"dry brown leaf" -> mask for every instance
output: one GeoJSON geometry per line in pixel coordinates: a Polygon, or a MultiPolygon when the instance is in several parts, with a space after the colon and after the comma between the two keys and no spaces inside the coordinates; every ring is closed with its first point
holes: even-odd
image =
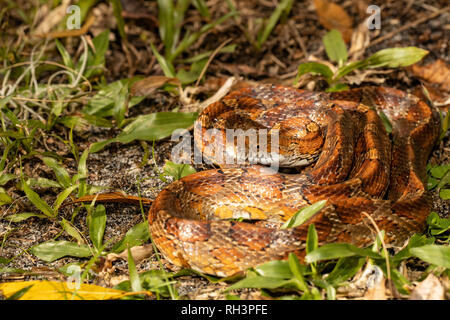
{"type": "Polygon", "coordinates": [[[418,64],[415,64],[410,67],[410,69],[413,75],[426,81],[433,84],[438,85],[439,89],[450,92],[450,69],[448,65],[443,61],[438,59],[433,62],[429,64],[422,66],[418,64]]]}
{"type": "Polygon", "coordinates": [[[409,298],[411,300],[444,300],[444,289],[441,283],[437,277],[430,273],[427,278],[423,281],[418,284],[412,292],[409,298]]]}
{"type": "Polygon", "coordinates": [[[39,36],[43,36],[48,33],[56,26],[60,23],[65,16],[66,14],[66,10],[70,3],[70,0],[64,0],[61,5],[58,6],[45,16],[43,20],[42,20],[34,31],[34,35],[39,36]]]}
{"type": "MultiPolygon", "coordinates": [[[[423,85],[426,89],[428,93],[428,96],[435,106],[444,111],[448,110],[450,106],[450,94],[446,93],[442,90],[437,89],[430,85],[431,84],[423,83],[423,85]]],[[[423,88],[421,85],[414,87],[413,94],[425,101],[427,101],[427,98],[423,92],[423,88]]]]}
{"type": "Polygon", "coordinates": [[[95,199],[96,202],[114,202],[127,203],[139,205],[141,201],[143,205],[144,204],[151,204],[152,200],[145,198],[127,195],[123,193],[119,192],[108,193],[95,195],[86,195],[74,200],[73,203],[86,202],[91,202],[95,199]]]}
{"type": "Polygon", "coordinates": [[[352,20],[342,7],[332,2],[325,0],[314,0],[314,4],[319,18],[319,22],[328,30],[335,29],[339,30],[341,33],[345,42],[347,43],[350,41],[353,32],[352,27],[352,20]]]}
{"type": "Polygon", "coordinates": [[[351,46],[349,50],[349,56],[351,56],[351,60],[355,61],[360,59],[363,55],[365,50],[368,46],[370,42],[370,37],[369,30],[366,25],[364,21],[363,23],[359,24],[358,26],[353,33],[352,36],[351,46]]]}
{"type": "MultiPolygon", "coordinates": [[[[365,299],[370,300],[385,300],[387,299],[386,294],[386,290],[385,283],[386,281],[382,271],[378,270],[368,277],[368,282],[367,284],[368,288],[364,296],[365,299]]],[[[377,268],[379,267],[373,266],[377,268]]]]}
{"type": "MultiPolygon", "coordinates": [[[[153,245],[151,244],[147,244],[145,245],[139,246],[135,246],[131,248],[130,247],[131,254],[136,264],[143,260],[149,257],[150,257],[153,252],[153,245]]],[[[110,262],[120,259],[127,260],[128,258],[128,250],[125,250],[119,254],[111,253],[106,256],[106,259],[110,262]]]]}
{"type": "Polygon", "coordinates": [[[176,85],[180,84],[179,80],[175,78],[170,78],[165,76],[161,76],[150,76],[140,80],[134,83],[131,88],[130,93],[134,96],[148,96],[152,93],[157,89],[168,83],[176,85]]]}

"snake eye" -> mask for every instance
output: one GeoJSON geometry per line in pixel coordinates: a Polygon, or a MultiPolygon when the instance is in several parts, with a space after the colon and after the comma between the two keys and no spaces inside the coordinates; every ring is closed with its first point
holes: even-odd
{"type": "Polygon", "coordinates": [[[323,133],[319,125],[315,122],[305,117],[297,117],[288,119],[282,122],[274,128],[279,130],[279,138],[280,154],[285,158],[287,163],[292,163],[288,166],[300,166],[310,163],[319,154],[324,141],[323,133]]]}

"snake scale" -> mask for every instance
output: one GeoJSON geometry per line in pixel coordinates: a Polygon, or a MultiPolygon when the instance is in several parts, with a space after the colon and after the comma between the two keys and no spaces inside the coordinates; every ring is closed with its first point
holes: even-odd
{"type": "MultiPolygon", "coordinates": [[[[267,261],[286,258],[291,252],[303,259],[308,227],[311,223],[315,224],[320,243],[345,242],[363,247],[372,243],[376,235],[368,215],[385,234],[385,241],[393,245],[401,245],[414,233],[422,231],[431,208],[431,198],[426,189],[426,163],[439,134],[440,120],[437,110],[415,96],[396,89],[384,87],[367,87],[332,93],[308,91],[275,85],[261,85],[244,88],[233,92],[202,110],[194,129],[195,146],[212,162],[218,162],[212,144],[221,144],[227,150],[225,135],[226,129],[266,129],[269,134],[276,129],[279,134],[279,165],[299,169],[295,173],[269,170],[261,164],[235,165],[224,165],[219,168],[195,173],[174,182],[161,191],[153,203],[149,213],[150,230],[154,241],[161,253],[173,264],[190,268],[207,274],[229,276],[267,261]],[[327,200],[326,205],[302,225],[284,230],[281,225],[300,209],[320,200],[327,200]],[[379,114],[385,114],[393,128],[388,134],[379,114]],[[210,134],[212,127],[218,135],[213,138],[210,134]]],[[[252,143],[246,140],[246,147],[250,147],[252,143]]]]}

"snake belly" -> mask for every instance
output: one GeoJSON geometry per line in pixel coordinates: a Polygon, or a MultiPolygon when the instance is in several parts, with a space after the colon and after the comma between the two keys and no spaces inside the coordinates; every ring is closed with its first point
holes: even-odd
{"type": "MultiPolygon", "coordinates": [[[[414,233],[423,231],[431,206],[431,198],[426,189],[426,163],[438,136],[440,125],[439,115],[433,107],[411,94],[387,87],[366,87],[335,93],[313,92],[275,85],[262,85],[234,91],[201,111],[193,133],[196,146],[209,161],[219,164],[220,168],[192,174],[172,183],[159,193],[149,212],[150,231],[154,242],[163,255],[173,264],[216,276],[229,276],[267,261],[286,258],[291,252],[303,259],[308,227],[311,223],[315,225],[320,243],[345,242],[364,247],[373,242],[376,235],[371,219],[385,234],[385,241],[393,245],[401,245],[414,233]],[[291,167],[301,169],[295,173],[275,172],[262,165],[247,163],[249,159],[244,159],[244,165],[222,165],[219,150],[237,151],[226,139],[226,129],[265,129],[269,134],[276,131],[279,135],[277,158],[281,167],[291,167]],[[295,214],[298,210],[320,200],[327,200],[325,207],[299,227],[280,230],[281,225],[295,214]],[[388,135],[379,113],[386,115],[393,131],[388,135]]],[[[253,143],[245,140],[246,147],[250,148],[253,143]]],[[[264,159],[259,159],[261,164],[268,165],[264,159]]]]}

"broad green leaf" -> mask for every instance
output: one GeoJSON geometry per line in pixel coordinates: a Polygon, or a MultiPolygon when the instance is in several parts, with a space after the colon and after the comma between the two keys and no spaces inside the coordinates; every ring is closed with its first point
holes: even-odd
{"type": "Polygon", "coordinates": [[[91,256],[92,253],[90,249],[87,245],[78,245],[77,243],[66,241],[49,241],[37,245],[31,248],[31,252],[39,258],[45,261],[50,262],[54,261],[62,257],[67,256],[71,256],[78,257],[82,258],[91,256]]]}
{"type": "Polygon", "coordinates": [[[301,225],[307,221],[320,211],[325,205],[327,201],[325,200],[321,200],[309,206],[305,207],[301,209],[296,213],[287,221],[283,225],[280,229],[293,228],[301,225]]]}
{"type": "Polygon", "coordinates": [[[2,186],[4,185],[11,180],[15,179],[16,177],[16,175],[7,173],[4,173],[0,175],[0,186],[2,186]]]}
{"type": "Polygon", "coordinates": [[[3,217],[3,219],[5,219],[12,222],[20,222],[25,220],[31,217],[45,218],[47,217],[46,215],[38,214],[30,212],[25,212],[23,213],[15,214],[3,217]]]}
{"type": "Polygon", "coordinates": [[[450,229],[450,219],[446,218],[440,218],[438,214],[435,212],[431,212],[429,216],[427,218],[427,222],[430,232],[430,234],[434,236],[439,235],[445,232],[450,229]]]}
{"type": "Polygon", "coordinates": [[[318,235],[314,224],[310,224],[308,230],[306,244],[306,253],[312,252],[314,250],[318,248],[318,235]]]}
{"type": "Polygon", "coordinates": [[[94,43],[95,52],[89,51],[87,65],[87,69],[84,75],[88,78],[94,75],[101,73],[100,70],[104,65],[105,61],[105,55],[109,45],[109,29],[106,29],[94,38],[92,40],[93,45],[94,43]]]}
{"type": "Polygon", "coordinates": [[[326,287],[327,299],[328,300],[336,300],[336,290],[333,286],[329,285],[326,287]]]}
{"type": "Polygon", "coordinates": [[[89,216],[88,222],[89,228],[89,235],[92,242],[95,248],[98,249],[102,246],[104,233],[106,225],[106,221],[107,219],[105,207],[102,205],[97,205],[94,209],[89,216]]]}
{"type": "MultiPolygon", "coordinates": [[[[169,280],[177,275],[166,272],[162,270],[149,270],[139,274],[140,284],[143,290],[147,290],[158,293],[162,296],[166,297],[170,296],[171,290],[174,290],[170,286],[176,283],[169,280]]],[[[130,281],[127,280],[120,283],[114,287],[115,289],[122,290],[129,292],[132,291],[132,287],[130,281]]]]}
{"type": "Polygon", "coordinates": [[[139,116],[131,123],[125,127],[121,133],[116,138],[92,144],[89,151],[93,153],[99,151],[110,143],[117,142],[128,143],[135,140],[141,140],[152,141],[165,138],[171,135],[174,130],[191,126],[197,118],[197,113],[160,112],[139,116]]]}
{"type": "Polygon", "coordinates": [[[150,239],[149,227],[147,221],[145,221],[136,225],[130,229],[120,241],[115,244],[111,250],[112,252],[117,253],[123,252],[127,247],[127,243],[131,247],[139,245],[146,242],[150,239]]]}
{"type": "Polygon", "coordinates": [[[360,60],[362,61],[358,61],[352,62],[346,65],[339,68],[337,73],[334,79],[337,80],[349,73],[357,69],[365,69],[368,65],[369,64],[367,60],[360,60]]]}
{"type": "Polygon", "coordinates": [[[163,171],[163,175],[171,176],[176,180],[183,178],[185,176],[195,173],[196,171],[191,165],[185,164],[178,164],[171,161],[167,160],[164,166],[163,171]]]}
{"type": "Polygon", "coordinates": [[[208,59],[205,58],[205,59],[197,61],[191,64],[189,71],[184,70],[186,69],[181,69],[177,72],[176,77],[183,85],[186,85],[194,82],[197,81],[203,69],[206,64],[208,59]]]}
{"type": "Polygon", "coordinates": [[[315,75],[320,75],[324,76],[327,81],[330,81],[333,76],[333,72],[327,65],[316,62],[309,62],[307,63],[303,63],[299,65],[298,70],[298,71],[294,84],[298,82],[301,76],[307,73],[311,73],[315,75]]]}
{"type": "Polygon", "coordinates": [[[130,247],[128,244],[127,248],[128,266],[130,280],[131,288],[133,292],[142,291],[141,283],[140,280],[135,264],[133,257],[131,253],[130,247]]]}
{"type": "Polygon", "coordinates": [[[3,205],[12,203],[14,201],[12,197],[8,195],[4,189],[2,188],[0,188],[0,206],[3,205]]]}
{"type": "Polygon", "coordinates": [[[341,284],[354,276],[361,268],[365,262],[365,258],[363,258],[356,256],[352,256],[348,257],[340,258],[337,262],[334,268],[331,272],[326,279],[327,282],[331,284],[336,286],[341,284]]]}
{"type": "Polygon", "coordinates": [[[95,153],[102,150],[104,148],[109,144],[115,142],[115,139],[109,139],[107,140],[101,141],[91,144],[89,148],[90,153],[95,153]]]}
{"type": "Polygon", "coordinates": [[[88,125],[91,124],[98,127],[102,127],[109,128],[114,127],[111,121],[104,118],[93,115],[87,114],[83,114],[79,116],[78,115],[72,116],[64,116],[57,118],[57,122],[62,124],[68,128],[74,128],[75,132],[77,130],[85,131],[88,130],[88,125]]]}
{"type": "Polygon", "coordinates": [[[287,280],[280,278],[276,278],[260,276],[255,276],[247,277],[235,283],[227,288],[226,292],[231,290],[245,288],[260,288],[273,289],[281,287],[288,286],[296,288],[296,283],[292,280],[287,280]]]}
{"type": "Polygon", "coordinates": [[[60,222],[61,225],[66,232],[75,239],[76,239],[78,244],[80,245],[85,243],[84,239],[76,228],[72,226],[70,222],[63,218],[60,222]]]}
{"type": "Polygon", "coordinates": [[[431,175],[436,178],[442,179],[449,170],[450,172],[450,164],[443,164],[445,165],[433,166],[430,170],[431,175]]]}
{"type": "MultiPolygon", "coordinates": [[[[282,260],[273,260],[257,266],[254,268],[258,273],[260,275],[266,277],[272,278],[291,279],[293,276],[292,272],[290,269],[288,261],[282,260]]],[[[301,271],[304,272],[304,270],[301,271]]]]}
{"type": "Polygon", "coordinates": [[[446,268],[450,268],[450,246],[446,245],[440,245],[430,244],[427,245],[410,249],[411,253],[422,260],[435,265],[441,266],[446,268]]]}
{"type": "Polygon", "coordinates": [[[424,235],[422,235],[414,234],[409,240],[407,246],[396,254],[393,258],[392,260],[395,264],[401,261],[409,258],[413,256],[412,252],[411,251],[412,248],[419,247],[430,244],[433,244],[434,240],[433,238],[428,238],[424,235]]]}
{"type": "Polygon", "coordinates": [[[54,171],[58,182],[65,188],[69,187],[71,183],[71,179],[67,171],[60,165],[56,159],[48,157],[45,157],[42,159],[44,163],[54,171]]]}
{"type": "Polygon", "coordinates": [[[441,189],[439,193],[439,196],[444,200],[449,200],[450,198],[450,189],[441,189]]]}
{"type": "Polygon", "coordinates": [[[22,187],[28,199],[43,213],[47,216],[50,217],[54,217],[54,212],[52,208],[43,200],[39,197],[39,195],[35,192],[22,180],[22,187]]]}
{"type": "MultiPolygon", "coordinates": [[[[129,87],[137,81],[141,79],[141,77],[134,77],[129,79],[123,79],[109,83],[109,84],[101,86],[99,91],[88,102],[87,106],[83,108],[82,113],[90,115],[94,115],[98,117],[107,117],[114,116],[114,105],[122,88],[126,87],[127,88],[129,87]]],[[[135,105],[142,101],[146,97],[135,96],[130,99],[128,103],[128,109],[135,105]]]]}
{"type": "MultiPolygon", "coordinates": [[[[25,183],[31,188],[35,188],[35,187],[44,189],[49,188],[61,188],[61,185],[57,182],[53,180],[41,177],[37,177],[39,178],[29,178],[25,183]]],[[[23,187],[21,183],[22,189],[23,187]]]]}
{"type": "Polygon", "coordinates": [[[79,160],[78,166],[78,170],[77,179],[79,182],[79,186],[78,197],[84,196],[86,193],[86,181],[88,174],[87,166],[86,164],[87,158],[89,154],[89,149],[85,149],[81,156],[79,160]]]}
{"type": "Polygon", "coordinates": [[[375,259],[385,259],[370,249],[365,249],[359,248],[353,245],[345,243],[332,243],[330,244],[326,244],[320,247],[312,252],[307,254],[305,258],[306,262],[310,263],[322,260],[327,260],[340,258],[354,256],[358,256],[367,257],[375,259]]]}
{"type": "Polygon", "coordinates": [[[122,133],[117,136],[117,141],[124,143],[128,143],[136,139],[150,141],[158,140],[170,136],[175,129],[186,128],[193,124],[197,117],[197,113],[187,113],[165,112],[160,112],[139,116],[135,120],[123,129],[122,133]]]}
{"type": "Polygon", "coordinates": [[[338,63],[339,66],[346,62],[348,58],[347,48],[345,43],[340,32],[335,29],[333,29],[324,36],[322,40],[324,44],[327,55],[330,60],[338,63]]]}
{"type": "Polygon", "coordinates": [[[390,48],[381,50],[370,56],[367,60],[369,68],[375,68],[384,67],[395,68],[408,66],[415,63],[419,61],[426,55],[430,52],[416,47],[406,47],[404,48],[390,48]]]}
{"type": "Polygon", "coordinates": [[[296,255],[292,253],[290,253],[288,259],[288,263],[291,271],[294,276],[296,281],[298,285],[298,289],[302,291],[308,291],[308,288],[302,273],[302,267],[296,255]]]}

